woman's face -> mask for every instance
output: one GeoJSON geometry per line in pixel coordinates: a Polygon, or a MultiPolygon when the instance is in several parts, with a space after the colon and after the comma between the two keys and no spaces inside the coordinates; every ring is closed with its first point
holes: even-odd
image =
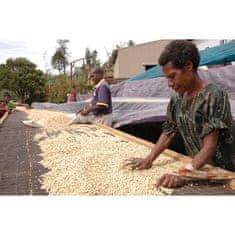
{"type": "Polygon", "coordinates": [[[191,86],[193,79],[193,77],[194,73],[192,68],[192,64],[186,65],[183,69],[175,68],[170,61],[167,64],[163,66],[163,71],[166,78],[168,82],[168,86],[180,95],[182,96],[191,86]]]}
{"type": "Polygon", "coordinates": [[[6,96],[2,99],[8,103],[9,102],[11,98],[8,96],[6,96]]]}

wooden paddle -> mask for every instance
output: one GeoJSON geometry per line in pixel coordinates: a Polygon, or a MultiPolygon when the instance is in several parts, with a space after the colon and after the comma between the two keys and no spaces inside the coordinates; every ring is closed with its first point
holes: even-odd
{"type": "Polygon", "coordinates": [[[179,170],[176,174],[185,178],[185,179],[194,180],[192,179],[199,180],[203,180],[214,181],[235,180],[235,173],[230,171],[229,171],[216,167],[212,168],[206,168],[199,170],[193,170],[193,171],[186,169],[179,170]]]}

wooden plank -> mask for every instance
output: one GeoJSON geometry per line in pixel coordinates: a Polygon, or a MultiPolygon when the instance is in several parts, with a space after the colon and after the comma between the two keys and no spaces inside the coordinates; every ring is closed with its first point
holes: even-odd
{"type": "Polygon", "coordinates": [[[6,119],[8,116],[8,112],[7,113],[6,111],[0,120],[0,127],[1,127],[3,123],[6,119]]]}
{"type": "Polygon", "coordinates": [[[231,180],[225,185],[231,189],[235,190],[235,180],[231,180]]]}
{"type": "MultiPolygon", "coordinates": [[[[150,142],[134,136],[123,132],[110,127],[105,125],[99,124],[95,124],[96,126],[106,130],[113,134],[123,138],[129,141],[131,141],[145,146],[151,149],[156,145],[150,142]]],[[[184,162],[188,162],[192,159],[191,158],[182,154],[176,152],[169,149],[166,149],[163,153],[168,156],[179,159],[180,160],[184,162]]]]}

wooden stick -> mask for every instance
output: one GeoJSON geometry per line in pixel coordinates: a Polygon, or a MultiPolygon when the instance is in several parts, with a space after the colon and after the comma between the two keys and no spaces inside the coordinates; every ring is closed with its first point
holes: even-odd
{"type": "MultiPolygon", "coordinates": [[[[113,134],[123,138],[124,139],[143,145],[151,149],[154,147],[154,144],[150,142],[134,136],[123,132],[110,127],[105,125],[96,123],[96,126],[106,130],[113,134]]],[[[171,157],[176,158],[184,162],[188,162],[192,159],[189,157],[171,150],[170,149],[166,149],[163,153],[171,157]]]]}
{"type": "Polygon", "coordinates": [[[235,190],[235,180],[231,180],[225,185],[228,187],[233,190],[235,190]]]}

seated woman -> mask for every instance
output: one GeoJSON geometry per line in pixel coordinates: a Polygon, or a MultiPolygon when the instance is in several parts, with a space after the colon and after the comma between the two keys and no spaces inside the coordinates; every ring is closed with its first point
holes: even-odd
{"type": "Polygon", "coordinates": [[[4,99],[0,100],[0,119],[5,113],[6,112],[10,112],[9,108],[8,107],[9,102],[11,99],[11,95],[7,92],[5,92],[3,96],[3,98],[4,99]]]}
{"type": "Polygon", "coordinates": [[[6,113],[4,112],[8,112],[9,111],[8,106],[8,102],[5,100],[1,100],[0,103],[0,118],[6,113]]]}

